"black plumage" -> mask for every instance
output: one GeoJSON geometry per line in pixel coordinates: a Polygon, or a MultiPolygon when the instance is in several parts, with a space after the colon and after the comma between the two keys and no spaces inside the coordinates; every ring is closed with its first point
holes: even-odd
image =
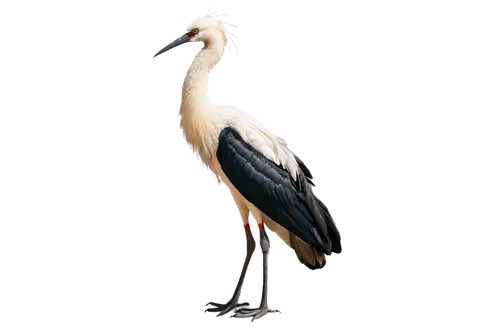
{"type": "Polygon", "coordinates": [[[226,127],[220,132],[217,157],[223,171],[234,186],[245,198],[273,220],[302,240],[314,250],[328,254],[341,252],[340,235],[326,207],[311,191],[312,177],[311,173],[302,161],[296,156],[299,168],[296,180],[294,180],[288,171],[267,158],[249,144],[243,140],[237,130],[231,127],[226,127]]]}

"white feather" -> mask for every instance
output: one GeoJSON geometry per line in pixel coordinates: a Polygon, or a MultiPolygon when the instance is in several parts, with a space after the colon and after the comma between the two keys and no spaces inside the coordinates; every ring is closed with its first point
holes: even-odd
{"type": "Polygon", "coordinates": [[[239,132],[244,140],[270,160],[284,168],[296,179],[298,170],[298,165],[294,155],[288,148],[285,141],[276,136],[257,120],[236,107],[225,105],[213,105],[207,96],[207,89],[208,73],[222,57],[227,41],[228,27],[234,26],[216,19],[213,15],[199,18],[189,25],[188,30],[196,28],[200,30],[197,36],[193,37],[191,41],[203,41],[205,45],[195,58],[187,74],[183,87],[181,110],[181,125],[187,141],[199,156],[203,162],[219,176],[213,161],[217,150],[220,131],[226,126],[232,126],[239,132]]]}

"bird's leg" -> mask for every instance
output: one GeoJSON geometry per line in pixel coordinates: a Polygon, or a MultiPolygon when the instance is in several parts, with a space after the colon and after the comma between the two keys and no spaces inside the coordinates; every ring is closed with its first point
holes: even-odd
{"type": "Polygon", "coordinates": [[[215,308],[210,308],[204,311],[207,312],[220,312],[217,316],[221,316],[229,312],[233,309],[237,307],[246,306],[250,304],[246,303],[237,303],[239,299],[243,283],[248,266],[253,253],[255,249],[255,242],[249,227],[248,223],[244,224],[246,236],[247,244],[247,252],[244,264],[236,288],[232,297],[226,304],[222,304],[218,303],[210,302],[206,306],[211,305],[215,308]]]}
{"type": "Polygon", "coordinates": [[[242,318],[249,317],[253,317],[252,321],[261,317],[270,312],[279,312],[279,310],[272,310],[268,308],[267,299],[267,294],[268,288],[267,284],[268,272],[268,259],[270,244],[269,239],[265,231],[263,223],[259,223],[260,237],[260,243],[263,254],[263,285],[261,302],[259,308],[252,309],[250,308],[243,308],[236,310],[234,315],[231,317],[242,318]]]}

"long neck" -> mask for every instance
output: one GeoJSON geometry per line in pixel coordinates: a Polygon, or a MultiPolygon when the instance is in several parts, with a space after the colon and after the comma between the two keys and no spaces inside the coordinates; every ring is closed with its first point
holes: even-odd
{"type": "Polygon", "coordinates": [[[191,146],[199,155],[204,163],[212,169],[211,160],[212,156],[216,150],[218,133],[216,127],[216,116],[212,111],[212,105],[207,95],[208,81],[208,75],[210,71],[221,58],[224,50],[224,43],[222,42],[205,42],[205,47],[198,53],[189,69],[183,85],[182,94],[182,100],[180,112],[181,118],[181,126],[184,132],[186,139],[191,146]]]}
{"type": "Polygon", "coordinates": [[[182,101],[180,113],[184,116],[186,113],[197,112],[202,112],[210,107],[210,101],[207,95],[208,85],[208,75],[210,71],[219,61],[223,55],[224,47],[223,43],[211,42],[205,44],[205,47],[198,53],[190,67],[185,78],[182,91],[182,101]]]}

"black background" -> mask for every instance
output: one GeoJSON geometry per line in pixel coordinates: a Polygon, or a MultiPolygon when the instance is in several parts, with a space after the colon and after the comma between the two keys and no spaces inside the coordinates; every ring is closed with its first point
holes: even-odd
{"type": "MultiPolygon", "coordinates": [[[[304,15],[289,2],[280,6],[258,5],[233,1],[217,1],[217,7],[233,7],[233,15],[241,17],[241,47],[249,48],[249,57],[225,58],[225,72],[217,74],[217,93],[226,96],[241,96],[241,103],[257,104],[257,110],[273,121],[273,127],[288,128],[289,135],[297,136],[297,151],[305,153],[305,159],[319,178],[321,192],[341,220],[345,214],[346,192],[349,181],[345,167],[349,143],[346,115],[354,111],[353,92],[350,86],[355,77],[349,77],[348,72],[354,73],[353,60],[346,37],[350,27],[338,23],[342,14],[332,14],[332,20],[318,24],[313,10],[310,15],[304,15]]],[[[231,202],[223,199],[223,193],[216,192],[215,185],[207,185],[207,177],[200,177],[200,170],[192,167],[192,160],[184,160],[183,146],[175,143],[175,121],[166,121],[166,113],[175,110],[176,102],[173,92],[176,87],[175,73],[183,71],[183,56],[191,56],[191,50],[186,48],[160,58],[150,69],[152,83],[161,78],[162,84],[151,86],[151,98],[156,112],[151,113],[148,123],[162,128],[148,131],[151,140],[160,144],[143,148],[144,155],[155,156],[143,182],[157,182],[155,196],[144,193],[150,205],[150,210],[162,214],[140,219],[145,223],[143,243],[151,247],[147,265],[151,279],[150,288],[158,287],[157,296],[165,305],[164,311],[170,311],[169,304],[182,303],[182,316],[194,321],[200,304],[206,302],[208,296],[228,298],[239,272],[241,239],[239,226],[232,223],[231,202]]],[[[341,311],[342,303],[347,302],[344,283],[344,258],[334,258],[335,264],[329,265],[325,272],[301,272],[294,257],[288,256],[288,250],[280,248],[278,241],[273,241],[273,304],[285,304],[289,323],[266,321],[265,326],[273,327],[312,320],[312,316],[328,316],[341,311]]],[[[184,27],[184,16],[189,16],[193,7],[206,8],[207,1],[192,1],[175,8],[165,6],[168,16],[152,23],[151,48],[158,48],[161,40],[168,39],[167,32],[180,32],[184,27]]],[[[260,289],[256,280],[256,272],[251,272],[248,279],[249,300],[255,303],[260,289]]],[[[201,320],[210,318],[200,313],[201,320]]],[[[245,326],[241,322],[228,325],[245,326]]]]}

